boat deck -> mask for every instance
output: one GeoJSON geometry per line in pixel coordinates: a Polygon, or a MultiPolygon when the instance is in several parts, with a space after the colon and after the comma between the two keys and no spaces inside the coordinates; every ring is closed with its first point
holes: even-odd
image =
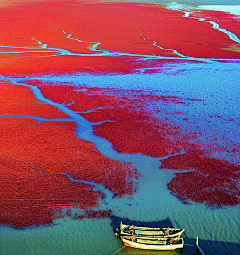
{"type": "Polygon", "coordinates": [[[147,230],[137,230],[136,229],[135,234],[144,235],[155,235],[153,236],[158,235],[163,235],[166,233],[162,231],[147,230]]]}

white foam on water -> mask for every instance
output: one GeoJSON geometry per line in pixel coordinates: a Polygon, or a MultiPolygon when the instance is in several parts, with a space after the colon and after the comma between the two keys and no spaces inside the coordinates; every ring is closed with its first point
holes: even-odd
{"type": "Polygon", "coordinates": [[[216,11],[220,11],[230,13],[234,15],[240,15],[240,5],[202,5],[198,6],[199,9],[212,10],[216,11]]]}

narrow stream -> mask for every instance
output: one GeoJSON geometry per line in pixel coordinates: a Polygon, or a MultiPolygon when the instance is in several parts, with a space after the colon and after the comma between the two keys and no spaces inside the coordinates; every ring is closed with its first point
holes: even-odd
{"type": "MultiPolygon", "coordinates": [[[[140,185],[144,179],[144,182],[153,181],[153,177],[159,175],[160,173],[159,167],[161,166],[161,159],[165,159],[185,152],[183,152],[171,155],[171,154],[163,158],[155,158],[148,156],[140,154],[135,154],[119,153],[113,149],[112,144],[107,140],[101,137],[94,135],[93,130],[93,126],[97,124],[90,122],[83,117],[78,113],[68,108],[66,105],[54,102],[52,100],[45,98],[38,87],[24,83],[24,79],[16,78],[7,78],[12,82],[10,83],[27,87],[31,89],[37,99],[47,104],[58,108],[62,112],[69,116],[69,118],[59,119],[48,119],[36,116],[10,115],[0,116],[0,118],[16,117],[25,118],[31,118],[39,121],[34,125],[41,123],[43,121],[68,121],[75,122],[77,126],[77,130],[76,133],[78,138],[93,143],[99,152],[107,158],[118,161],[125,162],[130,162],[134,164],[134,168],[136,168],[141,176],[139,181],[140,185]]],[[[116,204],[115,201],[113,203],[113,192],[108,189],[102,184],[97,183],[92,181],[86,181],[74,179],[70,174],[61,172],[62,173],[46,173],[42,172],[42,174],[55,175],[64,175],[68,177],[72,182],[79,182],[87,184],[93,186],[93,191],[99,191],[105,195],[103,201],[104,207],[107,203],[109,205],[112,203],[116,204]]],[[[167,190],[167,184],[171,179],[164,180],[164,178],[161,178],[163,183],[162,183],[161,187],[167,190]]],[[[170,174],[171,178],[174,177],[173,171],[171,170],[172,174],[170,174]]],[[[164,176],[162,172],[162,177],[164,176]]]]}

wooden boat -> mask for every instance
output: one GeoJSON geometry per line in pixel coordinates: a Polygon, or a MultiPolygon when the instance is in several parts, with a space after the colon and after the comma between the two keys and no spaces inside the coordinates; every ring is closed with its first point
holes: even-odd
{"type": "Polygon", "coordinates": [[[170,228],[157,228],[145,227],[141,227],[130,225],[126,225],[121,222],[120,227],[119,229],[116,229],[116,235],[120,236],[121,237],[131,236],[140,237],[150,237],[148,236],[155,237],[161,237],[178,238],[182,235],[185,230],[186,229],[170,228]]]}
{"type": "Polygon", "coordinates": [[[172,250],[179,249],[183,248],[184,244],[184,242],[183,238],[172,238],[174,239],[168,238],[156,238],[128,237],[121,237],[121,240],[125,246],[129,246],[130,247],[139,249],[156,250],[172,250]]]}

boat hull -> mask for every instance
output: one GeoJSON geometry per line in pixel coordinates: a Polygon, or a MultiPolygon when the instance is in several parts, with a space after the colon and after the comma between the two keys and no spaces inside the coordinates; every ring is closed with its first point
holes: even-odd
{"type": "Polygon", "coordinates": [[[122,237],[127,236],[137,236],[142,237],[146,236],[157,237],[163,237],[176,238],[180,238],[183,233],[185,230],[185,229],[165,228],[158,228],[142,227],[132,226],[121,223],[120,226],[120,230],[117,234],[122,237]]]}
{"type": "Polygon", "coordinates": [[[133,241],[123,238],[122,237],[122,241],[125,246],[129,246],[130,247],[139,249],[154,250],[171,250],[182,249],[184,244],[182,239],[182,243],[178,244],[148,244],[144,244],[137,242],[133,241]]]}

